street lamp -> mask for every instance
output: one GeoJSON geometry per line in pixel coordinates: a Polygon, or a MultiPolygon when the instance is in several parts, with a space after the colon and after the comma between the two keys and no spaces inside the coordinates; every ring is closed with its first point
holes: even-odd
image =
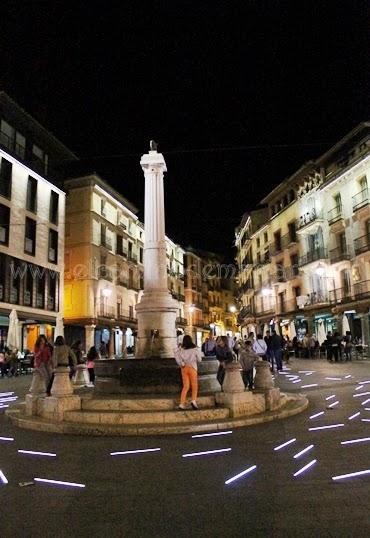
{"type": "Polygon", "coordinates": [[[326,271],[325,272],[325,267],[323,265],[319,263],[319,264],[315,271],[318,276],[320,277],[324,276],[326,271]]]}
{"type": "Polygon", "coordinates": [[[103,288],[102,291],[103,296],[107,298],[111,296],[112,290],[109,288],[103,288]]]}
{"type": "Polygon", "coordinates": [[[234,314],[235,313],[237,309],[235,305],[231,305],[233,306],[230,306],[229,311],[230,309],[230,312],[234,314]]]}
{"type": "Polygon", "coordinates": [[[212,335],[215,336],[215,330],[214,332],[215,326],[215,325],[216,324],[212,323],[211,322],[210,327],[212,331],[212,335]]]}

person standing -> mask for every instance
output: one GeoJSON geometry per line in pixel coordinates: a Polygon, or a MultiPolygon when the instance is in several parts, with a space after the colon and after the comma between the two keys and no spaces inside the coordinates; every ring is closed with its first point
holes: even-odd
{"type": "Polygon", "coordinates": [[[99,360],[99,354],[95,346],[92,346],[88,352],[86,362],[89,375],[89,380],[91,384],[94,384],[95,380],[95,373],[94,369],[95,365],[95,360],[99,360]]]}
{"type": "Polygon", "coordinates": [[[335,363],[336,362],[340,362],[341,360],[341,341],[339,332],[336,331],[333,336],[332,345],[332,349],[335,363]]]}
{"type": "Polygon", "coordinates": [[[274,372],[274,360],[275,358],[276,368],[280,372],[282,369],[282,360],[283,342],[281,336],[277,334],[273,329],[272,334],[270,341],[271,351],[271,368],[274,372]]]}
{"type": "Polygon", "coordinates": [[[218,338],[218,343],[216,349],[216,357],[219,362],[219,366],[217,374],[217,379],[221,386],[222,387],[223,382],[225,374],[225,365],[233,361],[233,355],[228,345],[228,341],[226,336],[222,336],[218,338]]]}
{"type": "Polygon", "coordinates": [[[206,357],[211,356],[215,356],[216,352],[216,343],[214,338],[213,335],[210,335],[206,340],[204,346],[204,354],[206,357]]]}
{"type": "Polygon", "coordinates": [[[77,364],[77,360],[74,353],[69,346],[65,344],[64,336],[57,336],[56,341],[55,339],[52,359],[52,363],[54,370],[59,366],[68,366],[71,364],[74,366],[70,367],[70,372],[69,376],[71,380],[71,375],[72,367],[74,370],[77,364]]]}
{"type": "Polygon", "coordinates": [[[44,381],[47,395],[51,396],[50,395],[51,386],[53,381],[53,369],[51,357],[51,353],[50,348],[44,335],[39,335],[35,343],[34,350],[34,366],[40,373],[44,381]]]}
{"type": "Polygon", "coordinates": [[[200,351],[193,342],[190,335],[185,335],[181,347],[175,350],[174,355],[175,359],[181,370],[183,386],[181,393],[179,409],[183,410],[186,409],[186,398],[190,387],[191,389],[192,396],[191,403],[191,409],[198,410],[197,400],[198,386],[198,381],[197,372],[198,364],[202,359],[200,351]]]}
{"type": "Polygon", "coordinates": [[[329,362],[333,362],[333,339],[332,332],[330,331],[328,331],[325,343],[325,345],[327,353],[327,359],[329,362]]]}
{"type": "Polygon", "coordinates": [[[352,361],[352,349],[353,345],[351,332],[346,330],[346,334],[343,339],[344,345],[344,351],[345,361],[352,361]]]}
{"type": "Polygon", "coordinates": [[[253,370],[254,366],[257,362],[262,360],[260,356],[255,353],[252,348],[252,341],[247,341],[241,349],[239,355],[239,361],[242,368],[242,376],[245,387],[249,389],[249,390],[253,390],[253,370]]]}
{"type": "Polygon", "coordinates": [[[265,340],[263,339],[262,334],[257,334],[257,339],[253,342],[252,347],[253,351],[262,359],[264,360],[268,360],[267,357],[267,345],[265,340]]]}

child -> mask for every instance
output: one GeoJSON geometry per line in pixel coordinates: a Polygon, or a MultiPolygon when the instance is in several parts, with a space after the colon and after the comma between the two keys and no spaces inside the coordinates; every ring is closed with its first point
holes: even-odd
{"type": "Polygon", "coordinates": [[[89,379],[91,384],[94,384],[95,379],[95,375],[94,366],[95,366],[94,361],[98,359],[99,359],[99,355],[94,345],[93,347],[91,347],[87,355],[87,367],[89,375],[89,379]]]}

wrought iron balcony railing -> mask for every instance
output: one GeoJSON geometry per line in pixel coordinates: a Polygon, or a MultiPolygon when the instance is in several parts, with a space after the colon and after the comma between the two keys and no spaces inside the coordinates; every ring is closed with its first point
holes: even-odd
{"type": "Polygon", "coordinates": [[[299,258],[299,265],[300,267],[319,260],[328,258],[328,253],[326,248],[322,247],[321,247],[308,252],[299,258]]]}
{"type": "Polygon", "coordinates": [[[355,254],[357,255],[361,253],[363,253],[369,250],[370,250],[370,233],[355,239],[354,242],[354,246],[355,254]]]}
{"type": "Polygon", "coordinates": [[[332,224],[336,222],[342,218],[343,216],[342,212],[342,208],[341,204],[340,204],[336,206],[329,211],[328,212],[327,216],[329,224],[332,224]]]}
{"type": "Polygon", "coordinates": [[[352,197],[352,205],[353,211],[355,211],[368,204],[369,204],[369,192],[367,186],[366,188],[362,190],[358,193],[352,197]]]}

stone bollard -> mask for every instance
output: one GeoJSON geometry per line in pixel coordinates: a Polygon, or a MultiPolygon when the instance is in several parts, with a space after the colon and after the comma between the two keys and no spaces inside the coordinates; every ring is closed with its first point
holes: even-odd
{"type": "Polygon", "coordinates": [[[76,373],[73,382],[76,386],[77,385],[83,386],[90,385],[90,382],[88,370],[86,364],[78,364],[76,367],[76,373]]]}
{"type": "Polygon", "coordinates": [[[256,374],[254,380],[254,386],[256,390],[260,390],[269,389],[274,387],[274,382],[270,370],[270,366],[269,362],[265,361],[258,361],[255,365],[256,370],[256,374]]]}
{"type": "Polygon", "coordinates": [[[43,377],[38,369],[34,369],[32,375],[32,380],[30,390],[25,399],[26,403],[26,415],[30,416],[37,415],[38,409],[38,402],[39,398],[45,398],[46,394],[46,387],[45,378],[43,377]]]}
{"type": "Polygon", "coordinates": [[[245,388],[243,380],[241,374],[241,366],[239,362],[233,362],[225,365],[225,374],[223,383],[222,388],[225,393],[237,393],[244,392],[245,388]]]}
{"type": "Polygon", "coordinates": [[[280,406],[281,401],[279,388],[274,388],[274,381],[273,381],[270,369],[270,364],[266,361],[260,361],[255,365],[256,369],[256,373],[254,381],[255,391],[256,395],[257,393],[264,394],[265,399],[266,411],[272,411],[278,409],[280,406]]]}
{"type": "Polygon", "coordinates": [[[265,409],[265,399],[263,396],[255,395],[251,392],[245,391],[244,383],[241,374],[241,367],[239,362],[235,362],[225,365],[225,375],[223,385],[223,392],[214,395],[217,403],[223,405],[229,409],[231,417],[240,417],[263,412],[265,409]]]}
{"type": "Polygon", "coordinates": [[[73,394],[73,389],[72,384],[69,378],[69,370],[68,366],[58,366],[55,372],[55,376],[51,390],[51,396],[44,399],[38,411],[41,416],[58,422],[62,421],[66,411],[81,409],[81,400],[79,396],[73,394]]]}

